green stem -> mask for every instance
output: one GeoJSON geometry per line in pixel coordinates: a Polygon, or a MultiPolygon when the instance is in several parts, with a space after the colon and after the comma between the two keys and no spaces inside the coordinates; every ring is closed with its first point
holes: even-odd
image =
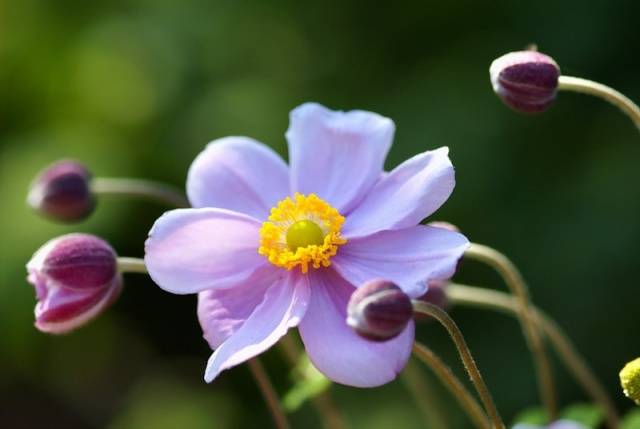
{"type": "Polygon", "coordinates": [[[495,429],[505,429],[504,424],[496,408],[490,393],[473,358],[462,333],[451,317],[443,310],[437,306],[420,301],[414,300],[413,305],[414,311],[432,317],[440,322],[448,332],[456,347],[466,370],[471,379],[495,429]]]}
{"type": "Polygon", "coordinates": [[[589,80],[576,77],[566,76],[560,76],[558,80],[558,90],[571,91],[586,94],[598,97],[612,104],[617,107],[632,120],[640,131],[640,107],[627,97],[618,91],[605,85],[589,80]]]}
{"type": "MultiPolygon", "coordinates": [[[[476,400],[449,368],[434,352],[424,345],[416,341],[413,347],[414,355],[418,358],[430,368],[458,401],[461,407],[466,413],[476,427],[485,429],[490,428],[490,424],[486,415],[476,400]]],[[[423,413],[428,414],[429,420],[432,420],[432,410],[433,406],[428,402],[429,398],[424,393],[421,388],[411,388],[415,391],[416,400],[428,403],[420,405],[423,413]]],[[[441,421],[438,426],[434,425],[428,427],[448,427],[441,421]]],[[[405,370],[412,370],[409,364],[405,370]]],[[[414,378],[420,379],[419,375],[413,375],[414,378]]],[[[412,385],[416,382],[409,380],[412,385]]]]}
{"type": "Polygon", "coordinates": [[[252,374],[258,385],[268,407],[274,421],[276,428],[281,429],[289,429],[290,427],[289,423],[281,405],[280,401],[264,368],[258,358],[254,358],[247,361],[248,366],[252,374]]]}
{"type": "Polygon", "coordinates": [[[491,267],[500,275],[511,292],[515,296],[517,303],[517,314],[534,361],[540,389],[540,397],[548,413],[548,417],[553,421],[557,418],[558,411],[557,404],[557,397],[551,364],[542,340],[542,336],[533,317],[531,309],[531,302],[527,287],[522,276],[516,267],[506,256],[494,249],[480,244],[472,243],[465,253],[465,257],[481,262],[491,267]]]}
{"type": "MultiPolygon", "coordinates": [[[[582,387],[603,410],[608,426],[612,429],[618,428],[620,420],[614,404],[604,388],[566,334],[551,318],[539,309],[534,308],[535,319],[567,368],[582,387]]],[[[517,315],[518,309],[518,304],[515,298],[505,293],[489,289],[456,284],[450,284],[446,290],[448,296],[454,304],[464,305],[500,311],[512,315],[517,315]]]]}
{"type": "Polygon", "coordinates": [[[148,274],[148,272],[143,259],[139,258],[129,257],[117,257],[117,263],[119,271],[123,273],[135,273],[148,274]]]}
{"type": "Polygon", "coordinates": [[[190,207],[190,204],[182,192],[171,186],[161,183],[142,179],[122,178],[94,178],[91,183],[92,191],[97,194],[108,195],[122,195],[140,197],[161,203],[171,207],[182,208],[190,207]]]}

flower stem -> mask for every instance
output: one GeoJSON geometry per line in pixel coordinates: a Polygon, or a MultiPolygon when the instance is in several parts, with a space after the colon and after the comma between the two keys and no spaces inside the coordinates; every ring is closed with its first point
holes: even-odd
{"type": "Polygon", "coordinates": [[[627,97],[616,90],[605,85],[589,80],[576,77],[566,76],[560,76],[558,82],[558,90],[571,91],[596,96],[616,106],[633,121],[640,131],[640,107],[627,97]]]}
{"type": "Polygon", "coordinates": [[[494,249],[480,244],[472,243],[465,253],[465,257],[484,263],[493,268],[503,279],[509,289],[516,299],[517,303],[517,314],[534,361],[539,384],[541,400],[544,405],[551,420],[555,420],[557,416],[557,397],[552,369],[542,338],[540,331],[534,320],[531,309],[531,302],[526,284],[517,268],[506,256],[494,249]]]}
{"type": "Polygon", "coordinates": [[[437,306],[424,302],[413,300],[413,305],[414,311],[433,317],[441,323],[448,332],[456,347],[466,370],[471,379],[495,429],[505,429],[504,424],[496,408],[490,393],[473,358],[464,338],[461,331],[451,317],[443,310],[437,306]]]}
{"type": "MultiPolygon", "coordinates": [[[[347,426],[344,419],[328,391],[324,391],[311,399],[314,406],[323,419],[324,425],[327,429],[345,429],[347,426]]],[[[297,364],[301,353],[300,349],[290,334],[282,337],[279,343],[285,357],[293,367],[297,364]]]]}
{"type": "MultiPolygon", "coordinates": [[[[550,317],[540,310],[533,307],[536,320],[555,349],[567,368],[582,387],[603,410],[608,426],[612,429],[619,428],[619,417],[614,404],[601,384],[566,334],[550,317]]],[[[453,303],[463,305],[501,311],[511,315],[518,315],[518,303],[513,297],[505,293],[489,289],[456,284],[450,284],[445,291],[453,303]]]]}
{"type": "Polygon", "coordinates": [[[279,399],[274,389],[262,364],[257,357],[247,361],[248,366],[253,376],[257,383],[266,402],[275,424],[276,428],[281,429],[289,429],[290,427],[289,423],[280,403],[279,399]]]}
{"type": "MultiPolygon", "coordinates": [[[[424,345],[416,341],[413,347],[413,351],[416,357],[432,369],[441,381],[449,390],[458,401],[460,405],[467,414],[470,420],[479,428],[491,428],[486,415],[476,400],[449,368],[434,352],[424,345]]],[[[404,379],[417,394],[416,398],[422,398],[422,402],[426,403],[420,406],[426,416],[427,414],[430,421],[435,420],[432,415],[437,413],[433,413],[431,404],[428,397],[425,397],[420,386],[416,387],[411,387],[416,382],[413,380],[405,380],[411,377],[418,379],[420,378],[412,373],[418,371],[409,364],[405,369],[404,375],[407,370],[412,371],[404,379]]],[[[441,421],[437,425],[432,423],[429,427],[447,428],[445,423],[441,421]]]]}
{"type": "Polygon", "coordinates": [[[147,274],[148,272],[145,265],[144,260],[140,258],[128,257],[117,257],[117,263],[119,271],[123,273],[136,273],[147,274]]]}
{"type": "Polygon", "coordinates": [[[91,185],[93,192],[97,194],[110,195],[125,195],[145,198],[151,200],[164,204],[171,207],[181,208],[190,207],[190,204],[182,192],[171,186],[157,182],[147,180],[127,178],[94,178],[91,185]]]}

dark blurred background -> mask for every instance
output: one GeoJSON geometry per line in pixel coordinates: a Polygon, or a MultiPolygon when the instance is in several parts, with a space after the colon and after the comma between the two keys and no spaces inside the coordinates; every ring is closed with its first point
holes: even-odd
{"type": "MultiPolygon", "coordinates": [[[[134,200],[102,199],[90,221],[66,227],[43,220],[25,207],[29,181],[43,166],[62,157],[83,160],[97,176],[153,178],[183,187],[188,165],[209,140],[232,134],[251,136],[269,144],[286,157],[285,133],[290,109],[312,99],[335,109],[368,109],[395,119],[398,131],[387,168],[425,149],[448,145],[457,171],[457,189],[436,217],[456,223],[471,240],[496,247],[512,257],[530,283],[535,300],[566,328],[623,410],[631,407],[618,388],[617,374],[623,363],[640,355],[638,336],[638,245],[640,238],[640,136],[629,120],[612,107],[591,97],[563,93],[547,113],[529,118],[506,109],[491,91],[487,68],[495,57],[533,42],[556,59],[565,73],[599,80],[640,101],[640,4],[636,1],[543,1],[529,2],[423,1],[401,2],[378,8],[368,2],[226,1],[185,0],[71,1],[0,0],[0,418],[2,428],[135,428],[269,428],[270,418],[246,368],[231,369],[210,386],[201,381],[208,353],[195,316],[195,298],[169,295],[143,276],[127,275],[124,295],[103,317],[72,335],[52,338],[33,329],[34,292],[25,280],[25,263],[39,246],[52,237],[72,231],[92,232],[108,239],[121,255],[141,256],[148,228],[165,208],[134,200]]],[[[538,402],[533,367],[517,323],[507,316],[460,308],[453,309],[506,420],[538,402]]],[[[360,390],[335,385],[330,390],[353,428],[420,428],[423,422],[400,381],[378,389],[360,390]]],[[[420,325],[418,337],[437,351],[463,376],[452,346],[437,325],[420,325]]],[[[280,393],[290,386],[289,372],[279,352],[273,349],[263,358],[280,393]]],[[[503,288],[497,276],[469,261],[457,276],[460,281],[503,288]]],[[[436,403],[448,412],[450,428],[470,427],[454,402],[425,371],[425,376],[442,393],[436,403]]],[[[555,361],[563,405],[588,399],[555,361]]],[[[294,427],[321,428],[313,408],[307,404],[291,415],[294,427]]]]}

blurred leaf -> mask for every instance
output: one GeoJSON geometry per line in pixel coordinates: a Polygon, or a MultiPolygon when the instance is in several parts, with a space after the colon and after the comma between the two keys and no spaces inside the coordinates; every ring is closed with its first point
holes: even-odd
{"type": "Polygon", "coordinates": [[[291,389],[287,392],[283,399],[283,404],[286,410],[290,412],[297,410],[305,402],[330,388],[331,382],[314,367],[307,356],[303,353],[298,364],[293,370],[293,375],[295,379],[295,383],[291,389]]]}
{"type": "Polygon", "coordinates": [[[624,417],[621,425],[621,429],[640,429],[640,409],[636,408],[631,411],[624,417]]]}
{"type": "Polygon", "coordinates": [[[514,419],[514,425],[520,423],[524,423],[536,425],[545,425],[547,418],[546,413],[543,408],[539,407],[530,407],[518,413],[514,419]]]}
{"type": "Polygon", "coordinates": [[[191,386],[173,375],[165,372],[156,374],[149,378],[143,379],[134,389],[125,409],[113,422],[108,428],[113,429],[133,429],[142,428],[165,429],[185,428],[192,429],[209,429],[214,427],[220,429],[236,427],[233,423],[232,414],[235,407],[230,397],[214,391],[206,386],[191,386]]]}
{"type": "Polygon", "coordinates": [[[600,408],[591,404],[574,404],[565,408],[561,413],[561,418],[577,422],[587,427],[596,428],[600,425],[603,419],[604,415],[600,408]]]}

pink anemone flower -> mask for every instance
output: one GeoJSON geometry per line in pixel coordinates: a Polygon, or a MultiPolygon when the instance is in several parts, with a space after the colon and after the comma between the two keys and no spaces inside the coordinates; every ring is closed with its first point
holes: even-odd
{"type": "Polygon", "coordinates": [[[205,338],[214,351],[206,367],[205,380],[210,383],[222,371],[246,361],[272,347],[289,329],[297,326],[309,358],[319,371],[335,382],[358,387],[375,387],[393,380],[407,362],[414,338],[413,322],[397,337],[386,342],[372,342],[358,336],[346,323],[347,302],[355,288],[377,277],[398,284],[411,298],[423,295],[430,280],[450,277],[469,241],[457,232],[418,224],[445,203],[455,186],[454,171],[446,147],[418,154],[385,174],[383,165],[396,129],[392,120],[374,113],[362,111],[337,112],[312,102],[292,110],[286,137],[289,149],[289,167],[271,148],[247,137],[227,137],[211,142],[192,164],[187,177],[187,194],[194,208],[169,211],[156,221],[145,244],[145,262],[152,279],[164,290],[178,294],[198,293],[198,314],[205,338]]]}

